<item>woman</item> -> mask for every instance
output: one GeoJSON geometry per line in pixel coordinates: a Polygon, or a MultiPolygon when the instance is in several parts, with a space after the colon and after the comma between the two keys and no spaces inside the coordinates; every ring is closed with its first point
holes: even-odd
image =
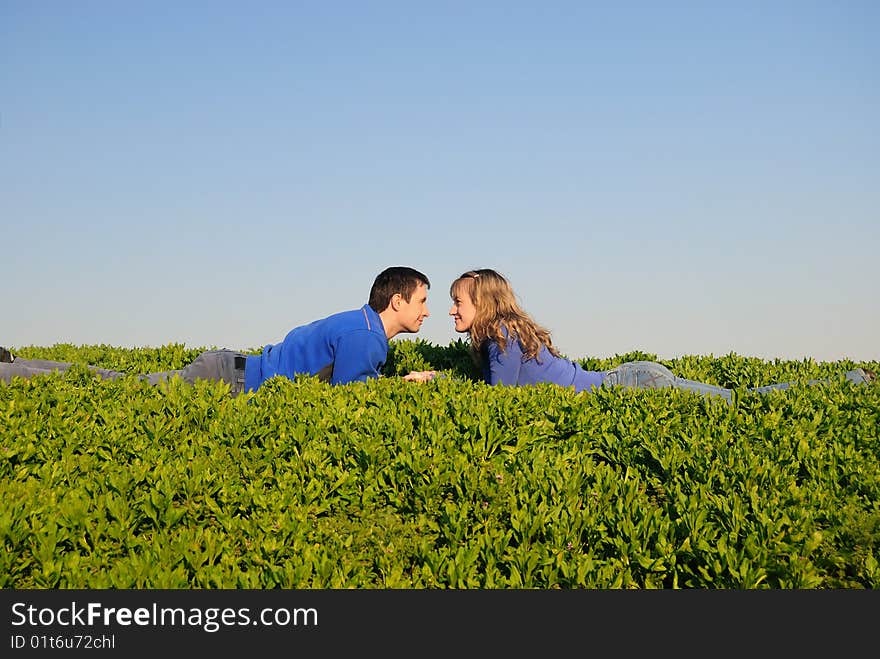
{"type": "MultiPolygon", "coordinates": [[[[621,364],[608,371],[588,371],[576,363],[563,357],[553,345],[549,331],[537,324],[519,305],[508,281],[493,269],[478,269],[465,272],[451,284],[450,293],[453,304],[448,314],[453,318],[456,332],[468,333],[474,358],[481,365],[484,381],[492,385],[527,385],[547,382],[572,387],[579,392],[605,385],[645,388],[675,387],[704,394],[721,396],[730,403],[733,391],[722,387],[676,377],[668,368],[656,362],[638,361],[621,364]]],[[[858,383],[869,382],[874,375],[859,368],[846,373],[847,380],[858,383]]],[[[760,392],[788,388],[792,383],[780,383],[751,389],[760,392]]]]}

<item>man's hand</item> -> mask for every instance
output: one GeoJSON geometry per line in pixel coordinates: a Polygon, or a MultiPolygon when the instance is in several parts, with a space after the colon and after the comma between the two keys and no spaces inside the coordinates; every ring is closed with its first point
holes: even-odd
{"type": "Polygon", "coordinates": [[[430,371],[414,371],[409,373],[402,378],[407,381],[421,382],[425,382],[431,380],[437,376],[437,371],[432,370],[430,371]]]}

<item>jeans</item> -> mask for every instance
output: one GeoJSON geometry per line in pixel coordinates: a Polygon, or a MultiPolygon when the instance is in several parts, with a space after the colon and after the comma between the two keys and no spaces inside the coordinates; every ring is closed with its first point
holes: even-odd
{"type": "MultiPolygon", "coordinates": [[[[244,354],[229,350],[214,350],[203,352],[187,366],[181,369],[138,375],[138,377],[153,386],[176,375],[191,384],[200,379],[226,382],[230,386],[232,395],[236,396],[244,390],[244,367],[236,368],[236,358],[240,358],[238,363],[243,364],[244,354]]],[[[13,377],[29,378],[33,376],[65,371],[72,367],[71,363],[37,359],[27,359],[16,357],[13,363],[0,363],[0,381],[10,382],[13,377]]],[[[92,366],[86,367],[103,379],[116,379],[126,376],[126,373],[92,366]]]]}
{"type": "MultiPolygon", "coordinates": [[[[641,388],[658,388],[673,387],[707,395],[714,395],[724,398],[728,403],[732,403],[732,391],[727,388],[677,377],[666,367],[659,363],[647,361],[637,361],[621,364],[606,373],[602,386],[619,386],[641,388]]],[[[794,384],[792,381],[751,388],[747,390],[760,393],[787,389],[794,384]]],[[[868,382],[868,378],[862,369],[854,369],[845,374],[846,380],[857,384],[868,382]]],[[[809,380],[808,384],[818,384],[829,380],[809,380]]]]}
{"type": "Polygon", "coordinates": [[[606,373],[602,386],[612,386],[619,385],[624,387],[643,388],[659,388],[674,387],[708,395],[722,396],[729,404],[733,398],[731,390],[718,386],[685,379],[677,377],[666,367],[659,363],[647,361],[636,361],[621,364],[606,373]]]}

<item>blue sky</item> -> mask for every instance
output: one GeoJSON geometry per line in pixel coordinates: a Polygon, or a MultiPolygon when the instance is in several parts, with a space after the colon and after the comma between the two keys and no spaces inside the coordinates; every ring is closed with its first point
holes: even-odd
{"type": "Polygon", "coordinates": [[[450,280],[472,267],[494,267],[510,278],[524,308],[551,331],[558,347],[571,357],[604,357],[639,349],[663,357],[734,353],[765,358],[880,360],[880,129],[880,4],[872,1],[608,2],[145,2],[0,0],[0,280],[4,281],[0,345],[91,344],[249,348],[279,341],[296,325],[365,303],[374,276],[389,264],[414,266],[430,277],[429,317],[418,337],[442,345],[457,338],[448,315],[450,280]]]}

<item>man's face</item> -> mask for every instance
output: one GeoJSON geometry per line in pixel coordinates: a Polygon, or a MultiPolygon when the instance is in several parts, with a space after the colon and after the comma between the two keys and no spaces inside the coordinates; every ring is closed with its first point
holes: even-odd
{"type": "Polygon", "coordinates": [[[415,333],[419,331],[425,318],[429,316],[429,312],[427,306],[427,287],[423,284],[419,284],[412,294],[408,303],[402,296],[398,312],[398,319],[405,332],[415,333]]]}
{"type": "Polygon", "coordinates": [[[476,314],[476,308],[465,286],[458,286],[453,294],[452,306],[448,314],[453,317],[454,323],[455,331],[462,333],[470,330],[473,324],[476,314]]]}

